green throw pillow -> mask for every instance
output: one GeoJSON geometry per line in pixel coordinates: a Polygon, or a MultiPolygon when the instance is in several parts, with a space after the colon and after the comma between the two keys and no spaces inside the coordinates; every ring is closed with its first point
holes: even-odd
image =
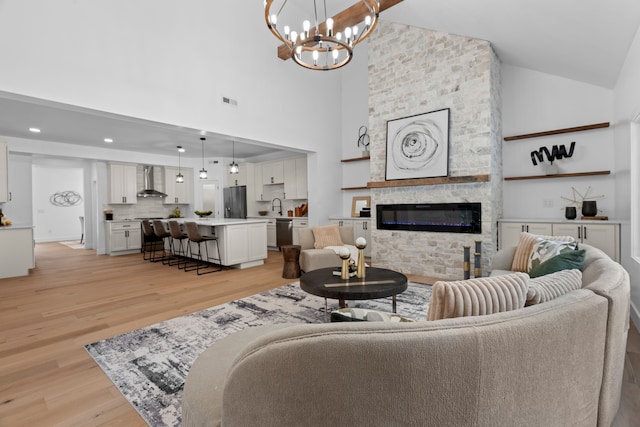
{"type": "Polygon", "coordinates": [[[572,269],[577,269],[581,270],[585,259],[585,249],[581,250],[574,250],[561,253],[547,260],[532,268],[529,272],[529,276],[532,278],[541,276],[563,270],[572,269]]]}

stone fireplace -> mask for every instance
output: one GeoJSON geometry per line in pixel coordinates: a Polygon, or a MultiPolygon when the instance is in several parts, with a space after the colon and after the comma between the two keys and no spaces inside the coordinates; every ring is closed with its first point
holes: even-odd
{"type": "Polygon", "coordinates": [[[475,241],[481,241],[483,271],[487,272],[496,244],[496,223],[502,212],[502,161],[500,77],[499,60],[488,42],[389,22],[381,21],[369,41],[369,110],[371,191],[373,224],[379,224],[377,205],[393,205],[480,204],[480,232],[418,231],[389,227],[372,227],[372,261],[374,265],[389,268],[408,274],[451,279],[463,279],[463,246],[475,247],[475,241]],[[450,108],[449,132],[448,177],[439,179],[385,181],[387,121],[439,110],[450,108]]]}

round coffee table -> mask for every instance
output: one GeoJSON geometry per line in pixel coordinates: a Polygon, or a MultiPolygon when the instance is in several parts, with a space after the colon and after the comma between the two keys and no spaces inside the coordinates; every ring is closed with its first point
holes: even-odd
{"type": "Polygon", "coordinates": [[[407,277],[403,274],[387,269],[371,267],[366,268],[366,276],[363,280],[353,277],[344,281],[338,276],[333,275],[334,267],[315,270],[302,274],[300,278],[300,286],[305,292],[325,298],[325,316],[327,312],[327,298],[338,299],[341,308],[346,307],[344,300],[361,300],[382,298],[392,296],[392,311],[396,313],[396,295],[403,292],[407,289],[407,277]]]}

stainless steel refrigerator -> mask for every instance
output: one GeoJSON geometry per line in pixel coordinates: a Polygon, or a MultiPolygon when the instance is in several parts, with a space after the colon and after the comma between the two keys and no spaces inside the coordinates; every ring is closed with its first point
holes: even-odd
{"type": "Polygon", "coordinates": [[[247,205],[246,186],[236,186],[232,187],[223,188],[224,204],[224,218],[246,218],[247,214],[247,205]]]}

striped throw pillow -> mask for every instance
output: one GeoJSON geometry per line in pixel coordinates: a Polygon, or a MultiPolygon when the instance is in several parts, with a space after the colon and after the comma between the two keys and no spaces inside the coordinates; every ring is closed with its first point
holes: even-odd
{"type": "Polygon", "coordinates": [[[533,305],[550,301],[564,294],[582,287],[582,272],[576,268],[569,270],[563,270],[546,275],[530,279],[529,284],[529,288],[527,292],[526,306],[533,305]]]}
{"type": "Polygon", "coordinates": [[[314,236],[314,247],[317,249],[322,249],[328,246],[343,246],[343,244],[338,226],[337,224],[332,224],[332,225],[313,227],[312,232],[314,236]]]}
{"type": "Polygon", "coordinates": [[[535,244],[545,240],[564,242],[575,242],[574,238],[570,236],[549,236],[537,235],[525,232],[522,232],[516,250],[513,260],[511,270],[519,272],[529,272],[529,261],[535,244]]]}
{"type": "Polygon", "coordinates": [[[427,320],[434,320],[457,317],[485,315],[523,308],[526,300],[529,278],[526,273],[513,273],[505,275],[479,278],[451,282],[439,281],[434,284],[427,316],[427,320]]]}

